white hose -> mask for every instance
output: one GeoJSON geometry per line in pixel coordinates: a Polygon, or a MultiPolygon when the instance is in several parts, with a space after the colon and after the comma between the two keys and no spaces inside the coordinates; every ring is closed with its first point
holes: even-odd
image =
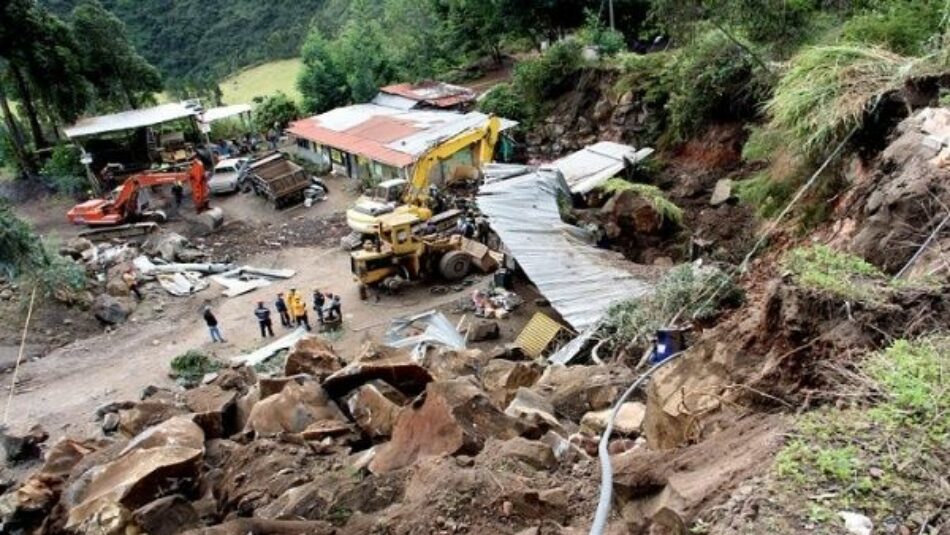
{"type": "Polygon", "coordinates": [[[684,353],[682,351],[673,354],[665,360],[655,365],[642,374],[623,394],[614,405],[606,428],[601,437],[598,448],[598,455],[601,468],[601,484],[599,501],[594,520],[589,535],[603,535],[611,508],[612,496],[612,480],[613,472],[608,449],[609,439],[612,433],[615,420],[620,408],[629,396],[653,373],[666,364],[672,361],[684,353]]]}

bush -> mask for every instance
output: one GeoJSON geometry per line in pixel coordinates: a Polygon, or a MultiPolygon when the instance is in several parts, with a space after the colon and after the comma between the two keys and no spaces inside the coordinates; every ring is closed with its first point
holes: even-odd
{"type": "Polygon", "coordinates": [[[40,172],[47,184],[56,191],[65,195],[76,197],[88,190],[90,186],[85,168],[80,160],[80,151],[78,147],[64,144],[59,144],[54,147],[50,158],[43,166],[40,172]]]}
{"type": "Polygon", "coordinates": [[[706,320],[715,316],[722,307],[738,303],[742,297],[741,291],[730,275],[716,267],[685,264],[671,269],[657,284],[653,293],[645,297],[625,301],[612,305],[606,315],[605,328],[623,340],[625,344],[643,344],[649,341],[658,329],[670,327],[673,320],[680,323],[695,320],[706,320]]]}
{"type": "Polygon", "coordinates": [[[531,116],[523,95],[517,90],[513,84],[505,82],[494,87],[480,100],[478,107],[481,111],[525,123],[531,121],[531,116]]]}
{"type": "Polygon", "coordinates": [[[207,355],[197,350],[190,350],[185,353],[177,356],[171,361],[170,366],[173,376],[185,386],[193,386],[198,384],[206,374],[216,371],[220,368],[220,363],[213,360],[207,355]]]}
{"type": "Polygon", "coordinates": [[[211,124],[211,129],[208,137],[213,141],[227,139],[240,139],[248,130],[243,121],[236,119],[217,120],[211,124]]]}
{"type": "Polygon", "coordinates": [[[845,299],[866,302],[879,302],[885,299],[889,292],[888,279],[886,275],[874,266],[857,256],[837,251],[827,246],[819,244],[790,250],[785,256],[784,267],[792,276],[796,283],[804,287],[838,296],[845,299]]]}
{"type": "Polygon", "coordinates": [[[626,49],[626,43],[622,33],[606,27],[595,12],[587,11],[585,23],[578,34],[580,41],[585,44],[597,47],[601,55],[608,57],[613,56],[626,49]]]}
{"type": "Polygon", "coordinates": [[[514,84],[522,94],[529,105],[535,107],[540,107],[546,99],[562,94],[572,80],[572,76],[579,70],[582,64],[582,47],[579,42],[572,40],[565,40],[557,43],[550,47],[541,57],[519,63],[515,68],[513,76],[514,84]]]}
{"type": "Polygon", "coordinates": [[[256,107],[254,111],[254,117],[255,125],[259,131],[265,131],[272,128],[276,122],[281,128],[285,128],[290,122],[296,119],[300,116],[300,112],[295,102],[282,92],[278,92],[277,94],[263,99],[256,107]]]}
{"type": "Polygon", "coordinates": [[[8,278],[26,276],[43,291],[44,295],[51,295],[64,302],[73,302],[77,293],[85,288],[87,284],[85,272],[78,264],[53,252],[51,247],[42,241],[24,221],[17,217],[6,202],[0,202],[0,271],[8,278]]]}
{"type": "Polygon", "coordinates": [[[896,53],[908,55],[920,55],[926,52],[928,44],[932,44],[940,34],[940,24],[943,17],[944,2],[929,0],[899,0],[879,4],[878,9],[869,11],[851,18],[842,27],[842,38],[847,41],[882,46],[896,53]]]}
{"type": "Polygon", "coordinates": [[[742,149],[742,159],[746,162],[768,162],[772,160],[779,148],[783,146],[782,133],[768,127],[758,126],[752,126],[748,128],[749,133],[742,149]]]}
{"type": "Polygon", "coordinates": [[[677,225],[681,225],[683,214],[682,209],[667,199],[662,191],[658,187],[648,184],[632,183],[620,178],[613,178],[604,183],[603,190],[608,193],[613,194],[626,191],[631,191],[645,200],[666,220],[677,225]]]}
{"type": "Polygon", "coordinates": [[[758,113],[760,103],[765,100],[770,90],[769,76],[748,53],[717,30],[712,30],[699,36],[691,46],[681,50],[673,66],[673,78],[672,89],[667,106],[670,139],[675,142],[684,141],[696,133],[703,126],[717,120],[752,117],[758,113]]]}

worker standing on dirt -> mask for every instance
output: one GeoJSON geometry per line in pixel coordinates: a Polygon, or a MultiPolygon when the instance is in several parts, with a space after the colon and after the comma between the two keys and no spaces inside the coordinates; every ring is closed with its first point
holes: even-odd
{"type": "Polygon", "coordinates": [[[313,303],[314,309],[317,315],[319,324],[322,325],[324,324],[324,313],[323,311],[326,299],[323,293],[318,289],[314,289],[313,294],[313,303]]]}
{"type": "Polygon", "coordinates": [[[298,327],[302,325],[309,331],[311,330],[308,319],[306,303],[299,293],[297,293],[295,289],[291,289],[288,295],[288,302],[289,308],[295,320],[298,327]]]}
{"type": "Polygon", "coordinates": [[[175,203],[176,208],[180,208],[183,201],[184,191],[182,182],[178,179],[173,185],[171,189],[175,203]]]}
{"type": "Polygon", "coordinates": [[[330,300],[330,303],[328,311],[327,316],[328,321],[341,322],[342,320],[341,303],[339,295],[327,294],[327,296],[330,300]]]}
{"type": "Polygon", "coordinates": [[[211,309],[210,305],[206,305],[203,313],[203,317],[208,327],[211,338],[213,343],[218,342],[223,343],[225,342],[218,326],[218,322],[211,309]]]}
{"type": "Polygon", "coordinates": [[[266,338],[268,336],[275,337],[274,332],[272,327],[272,323],[270,315],[270,310],[265,305],[262,301],[257,303],[257,308],[253,311],[258,320],[262,338],[266,338]]]}
{"type": "Polygon", "coordinates": [[[122,275],[122,279],[131,293],[133,293],[138,301],[144,300],[140,291],[137,277],[133,268],[128,268],[122,275]]]}
{"type": "Polygon", "coordinates": [[[288,312],[288,306],[283,293],[278,293],[277,298],[275,302],[275,308],[280,316],[281,322],[284,327],[288,328],[292,327],[292,324],[290,316],[288,312]]]}

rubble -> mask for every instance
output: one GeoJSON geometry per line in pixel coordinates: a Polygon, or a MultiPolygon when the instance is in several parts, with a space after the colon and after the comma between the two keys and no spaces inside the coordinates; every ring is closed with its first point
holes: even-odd
{"type": "Polygon", "coordinates": [[[321,382],[328,376],[342,368],[343,363],[333,350],[332,346],[322,339],[314,336],[307,336],[297,341],[291,348],[284,365],[284,376],[290,376],[300,374],[309,374],[321,382]]]}
{"type": "MultiPolygon", "coordinates": [[[[621,405],[614,422],[613,432],[622,435],[634,435],[639,433],[644,420],[646,408],[643,403],[635,402],[627,402],[621,405]]],[[[599,436],[605,431],[613,409],[585,413],[580,423],[580,431],[588,434],[599,436]]]]}
{"type": "Polygon", "coordinates": [[[33,459],[39,458],[41,453],[40,446],[49,438],[49,434],[41,427],[37,425],[32,427],[25,435],[19,435],[9,432],[5,429],[0,428],[0,445],[4,452],[4,457],[7,463],[15,463],[33,459]]]}
{"type": "Polygon", "coordinates": [[[514,398],[518,390],[522,387],[529,387],[534,385],[542,375],[541,367],[533,362],[516,362],[500,359],[496,359],[488,362],[480,374],[483,387],[495,404],[500,407],[506,407],[514,398]]]}
{"type": "Polygon", "coordinates": [[[293,433],[302,433],[315,424],[326,421],[345,423],[346,418],[317,381],[300,376],[288,382],[279,392],[256,403],[251,411],[245,428],[261,436],[273,435],[284,432],[293,433]]]}
{"type": "Polygon", "coordinates": [[[178,494],[157,499],[135,510],[132,514],[132,520],[135,525],[150,535],[175,535],[191,529],[199,528],[201,524],[199,515],[190,502],[178,494]]]}
{"type": "Polygon", "coordinates": [[[400,412],[400,407],[384,395],[372,384],[364,384],[346,398],[346,407],[358,426],[372,439],[386,438],[392,435],[393,428],[400,412]]]}
{"type": "Polygon", "coordinates": [[[122,300],[107,294],[100,294],[95,299],[92,306],[92,311],[95,317],[102,322],[108,325],[115,325],[124,322],[130,315],[132,311],[129,305],[122,300]]]}

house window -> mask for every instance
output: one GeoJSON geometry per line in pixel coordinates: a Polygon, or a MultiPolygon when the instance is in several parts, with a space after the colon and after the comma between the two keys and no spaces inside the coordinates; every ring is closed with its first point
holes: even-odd
{"type": "Polygon", "coordinates": [[[296,142],[297,146],[303,149],[310,149],[310,141],[304,138],[302,138],[298,137],[297,139],[296,137],[296,142]]]}
{"type": "Polygon", "coordinates": [[[336,149],[330,148],[330,157],[332,162],[343,166],[345,162],[343,152],[336,149]]]}

